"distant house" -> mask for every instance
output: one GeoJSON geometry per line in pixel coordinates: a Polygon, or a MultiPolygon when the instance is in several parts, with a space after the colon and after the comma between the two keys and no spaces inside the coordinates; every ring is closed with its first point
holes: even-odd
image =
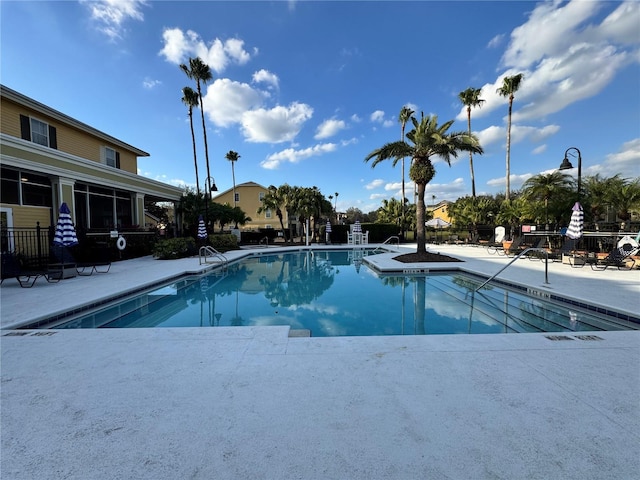
{"type": "Polygon", "coordinates": [[[0,152],[1,168],[1,190],[0,209],[3,227],[35,227],[37,221],[43,228],[56,224],[60,205],[66,201],[76,227],[85,231],[132,227],[145,227],[151,220],[145,217],[145,204],[153,202],[177,202],[181,197],[182,189],[137,175],[137,157],[149,157],[148,153],[107,134],[0,84],[1,104],[0,152]]]}
{"type": "Polygon", "coordinates": [[[453,202],[447,200],[443,200],[438,203],[426,206],[426,211],[432,213],[432,218],[439,218],[447,222],[451,223],[451,219],[448,210],[449,205],[453,202]]]}
{"type": "MultiPolygon", "coordinates": [[[[250,222],[240,228],[246,230],[254,230],[262,228],[268,228],[281,229],[280,221],[274,211],[268,210],[259,214],[258,209],[262,206],[262,202],[265,196],[269,192],[267,188],[254,182],[246,182],[235,186],[235,206],[234,199],[233,188],[224,191],[211,199],[216,203],[239,207],[244,211],[247,216],[251,218],[250,222]]],[[[286,229],[295,227],[295,221],[289,224],[287,213],[283,211],[283,223],[286,229]]]]}

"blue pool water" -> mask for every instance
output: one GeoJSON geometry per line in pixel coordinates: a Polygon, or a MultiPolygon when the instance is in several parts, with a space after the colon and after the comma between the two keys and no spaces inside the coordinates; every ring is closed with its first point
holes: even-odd
{"type": "Polygon", "coordinates": [[[203,276],[184,277],[174,282],[101,307],[47,328],[206,327],[288,325],[293,329],[309,330],[312,336],[459,334],[612,330],[636,328],[640,325],[563,304],[558,304],[505,287],[489,286],[474,292],[484,279],[455,272],[409,275],[379,276],[362,262],[363,250],[343,251],[305,251],[293,253],[267,254],[249,258],[230,266],[226,272],[216,272],[203,276]]]}

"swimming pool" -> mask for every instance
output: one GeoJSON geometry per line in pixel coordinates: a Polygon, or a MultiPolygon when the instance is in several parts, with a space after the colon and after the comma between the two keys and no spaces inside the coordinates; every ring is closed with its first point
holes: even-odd
{"type": "Polygon", "coordinates": [[[313,336],[347,336],[548,332],[638,329],[639,324],[531,295],[502,285],[494,285],[475,291],[484,279],[455,271],[424,274],[377,275],[362,260],[371,251],[357,250],[305,251],[252,256],[232,265],[225,271],[218,270],[202,276],[188,276],[49,325],[41,328],[122,328],[252,326],[285,325],[313,336]]]}

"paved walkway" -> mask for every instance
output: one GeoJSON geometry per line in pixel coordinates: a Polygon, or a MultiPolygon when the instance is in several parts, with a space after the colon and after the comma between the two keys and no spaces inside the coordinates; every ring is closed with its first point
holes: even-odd
{"type": "MultiPolygon", "coordinates": [[[[56,285],[40,281],[31,289],[20,289],[14,281],[6,281],[0,289],[1,305],[1,478],[22,479],[396,479],[631,479],[640,471],[640,331],[598,332],[596,336],[568,334],[569,340],[553,341],[543,334],[306,338],[289,338],[287,327],[120,329],[50,331],[8,330],[13,326],[126,290],[200,268],[196,258],[165,262],[148,258],[115,263],[110,273],[64,280],[56,285]]],[[[501,278],[629,312],[639,312],[640,272],[595,271],[551,263],[548,286],[544,284],[543,263],[518,260],[501,278]]],[[[431,248],[464,259],[464,268],[492,275],[509,260],[488,254],[481,248],[446,246],[431,248]]],[[[378,266],[393,268],[392,261],[381,259],[378,266]]]]}

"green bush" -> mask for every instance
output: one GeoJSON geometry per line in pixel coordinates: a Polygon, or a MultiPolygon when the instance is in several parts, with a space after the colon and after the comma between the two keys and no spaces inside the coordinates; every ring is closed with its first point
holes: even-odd
{"type": "Polygon", "coordinates": [[[213,234],[208,236],[209,245],[221,252],[225,252],[230,250],[234,250],[238,249],[237,238],[234,234],[213,234]]]}
{"type": "Polygon", "coordinates": [[[164,260],[183,258],[194,255],[197,252],[194,238],[175,238],[172,239],[158,241],[153,249],[153,256],[159,259],[164,260]]]}

